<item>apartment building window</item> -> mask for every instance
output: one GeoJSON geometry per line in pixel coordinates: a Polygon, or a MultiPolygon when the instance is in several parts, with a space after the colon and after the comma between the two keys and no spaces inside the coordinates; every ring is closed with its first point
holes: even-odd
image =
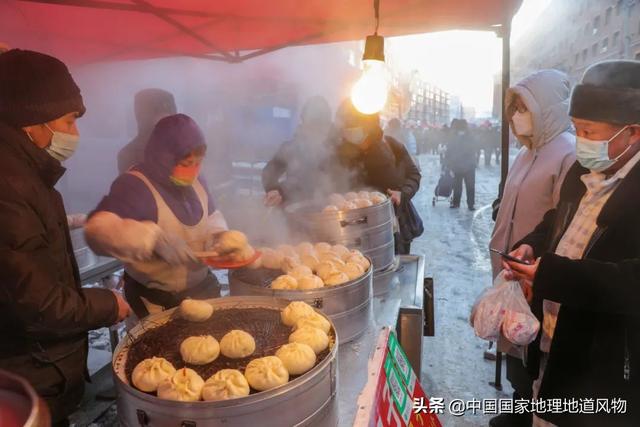
{"type": "Polygon", "coordinates": [[[593,33],[594,35],[597,34],[600,26],[600,17],[599,15],[594,18],[593,27],[593,33]]]}
{"type": "Polygon", "coordinates": [[[577,65],[579,61],[580,56],[578,52],[576,55],[575,53],[574,64],[576,64],[577,65]]]}
{"type": "Polygon", "coordinates": [[[612,7],[608,7],[606,10],[605,17],[605,25],[608,25],[610,22],[612,14],[613,9],[612,7]]]}
{"type": "Polygon", "coordinates": [[[621,32],[617,31],[613,34],[612,43],[612,47],[614,47],[618,45],[619,40],[620,36],[620,33],[621,32]]]}
{"type": "Polygon", "coordinates": [[[584,34],[586,36],[590,35],[591,31],[591,24],[589,23],[587,23],[585,27],[584,34]]]}
{"type": "Polygon", "coordinates": [[[622,10],[623,0],[618,0],[616,6],[616,16],[620,16],[622,10]]]}
{"type": "Polygon", "coordinates": [[[597,56],[598,52],[598,43],[594,43],[592,47],[592,56],[597,56]]]}
{"type": "Polygon", "coordinates": [[[584,62],[586,62],[588,57],[588,49],[585,48],[582,53],[583,61],[584,62]]]}
{"type": "Polygon", "coordinates": [[[609,40],[610,39],[606,38],[602,41],[602,50],[601,48],[602,53],[606,53],[608,50],[609,40]]]}

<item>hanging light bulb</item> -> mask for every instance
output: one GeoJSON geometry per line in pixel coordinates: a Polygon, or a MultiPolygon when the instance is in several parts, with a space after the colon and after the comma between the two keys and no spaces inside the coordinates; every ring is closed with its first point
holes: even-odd
{"type": "Polygon", "coordinates": [[[385,64],[384,45],[384,38],[377,34],[379,23],[379,0],[374,0],[374,10],[376,22],[375,33],[366,37],[365,48],[363,56],[363,74],[353,87],[351,93],[351,99],[353,104],[357,110],[364,114],[373,114],[378,112],[383,109],[386,104],[389,90],[389,79],[385,64]]]}

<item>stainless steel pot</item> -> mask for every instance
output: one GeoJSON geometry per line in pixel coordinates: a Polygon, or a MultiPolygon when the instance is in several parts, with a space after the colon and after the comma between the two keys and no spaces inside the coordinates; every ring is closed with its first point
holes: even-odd
{"type": "Polygon", "coordinates": [[[393,264],[386,269],[376,272],[373,277],[373,296],[375,297],[384,295],[388,293],[391,287],[395,274],[398,269],[400,261],[397,257],[393,264]]]}
{"type": "Polygon", "coordinates": [[[383,203],[369,207],[345,211],[323,213],[321,206],[313,202],[300,202],[289,205],[285,209],[293,227],[306,234],[314,241],[324,241],[334,244],[342,244],[350,248],[359,250],[373,261],[374,273],[388,268],[395,261],[393,227],[395,213],[389,199],[388,199],[383,203]]]}
{"type": "MultiPolygon", "coordinates": [[[[113,360],[113,367],[116,386],[118,393],[118,414],[121,424],[126,427],[199,427],[253,426],[270,427],[293,426],[337,426],[338,418],[336,392],[338,379],[337,365],[338,337],[328,356],[310,371],[280,387],[241,398],[214,402],[195,402],[189,403],[163,400],[152,395],[140,392],[128,383],[125,372],[125,364],[129,345],[147,329],[159,326],[169,320],[174,310],[173,309],[144,318],[115,349],[113,360]]],[[[243,296],[216,299],[208,301],[217,309],[234,308],[285,308],[289,301],[275,298],[243,296]]],[[[335,336],[335,326],[331,325],[335,336]]]]}
{"type": "Polygon", "coordinates": [[[229,284],[231,296],[252,295],[257,295],[281,298],[293,301],[304,301],[322,311],[334,324],[339,338],[342,343],[348,342],[362,335],[368,327],[372,318],[372,298],[373,294],[372,281],[372,270],[370,267],[364,276],[339,286],[322,288],[310,290],[278,290],[265,286],[264,280],[259,278],[259,272],[250,270],[239,270],[231,271],[229,275],[229,284]]]}

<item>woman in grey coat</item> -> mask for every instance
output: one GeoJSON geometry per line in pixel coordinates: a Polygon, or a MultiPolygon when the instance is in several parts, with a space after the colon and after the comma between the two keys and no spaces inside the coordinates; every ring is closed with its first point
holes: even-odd
{"type": "MultiPolygon", "coordinates": [[[[547,211],[555,207],[558,202],[561,185],[568,170],[575,161],[575,137],[570,133],[571,125],[568,110],[570,84],[566,75],[556,70],[542,70],[525,78],[507,91],[505,104],[512,131],[522,145],[508,173],[493,232],[490,247],[509,253],[513,245],[533,230],[547,211]]],[[[522,363],[522,351],[504,340],[499,341],[498,350],[507,353],[507,377],[512,384],[517,398],[531,398],[532,381],[522,363]]],[[[507,426],[531,425],[531,414],[504,414],[491,420],[490,426],[507,426]]],[[[501,256],[491,253],[493,278],[502,271],[501,256]]]]}

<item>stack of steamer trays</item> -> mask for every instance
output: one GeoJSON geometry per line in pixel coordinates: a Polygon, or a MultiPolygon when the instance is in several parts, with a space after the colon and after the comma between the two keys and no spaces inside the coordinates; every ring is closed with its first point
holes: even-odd
{"type": "Polygon", "coordinates": [[[335,326],[338,337],[342,343],[348,342],[362,335],[370,325],[372,320],[372,276],[373,268],[371,260],[359,251],[349,249],[343,245],[332,245],[325,242],[315,243],[304,242],[294,245],[283,244],[273,248],[264,247],[257,249],[262,253],[261,258],[249,267],[232,271],[228,275],[231,296],[252,295],[270,296],[295,301],[303,301],[320,310],[330,318],[335,326]]]}
{"type": "Polygon", "coordinates": [[[322,426],[337,426],[337,362],[338,338],[331,320],[305,303],[265,297],[248,297],[244,296],[201,301],[187,300],[180,307],[149,316],[141,321],[116,348],[113,359],[114,376],[118,393],[118,415],[122,426],[178,427],[256,425],[274,427],[299,425],[322,426]]]}
{"type": "Polygon", "coordinates": [[[329,242],[333,244],[341,244],[349,248],[358,250],[371,259],[373,266],[373,287],[375,296],[386,294],[398,264],[395,256],[394,233],[395,214],[390,198],[378,192],[361,191],[342,194],[332,194],[325,200],[306,201],[292,204],[286,207],[286,211],[293,228],[309,236],[312,240],[329,242]]]}

